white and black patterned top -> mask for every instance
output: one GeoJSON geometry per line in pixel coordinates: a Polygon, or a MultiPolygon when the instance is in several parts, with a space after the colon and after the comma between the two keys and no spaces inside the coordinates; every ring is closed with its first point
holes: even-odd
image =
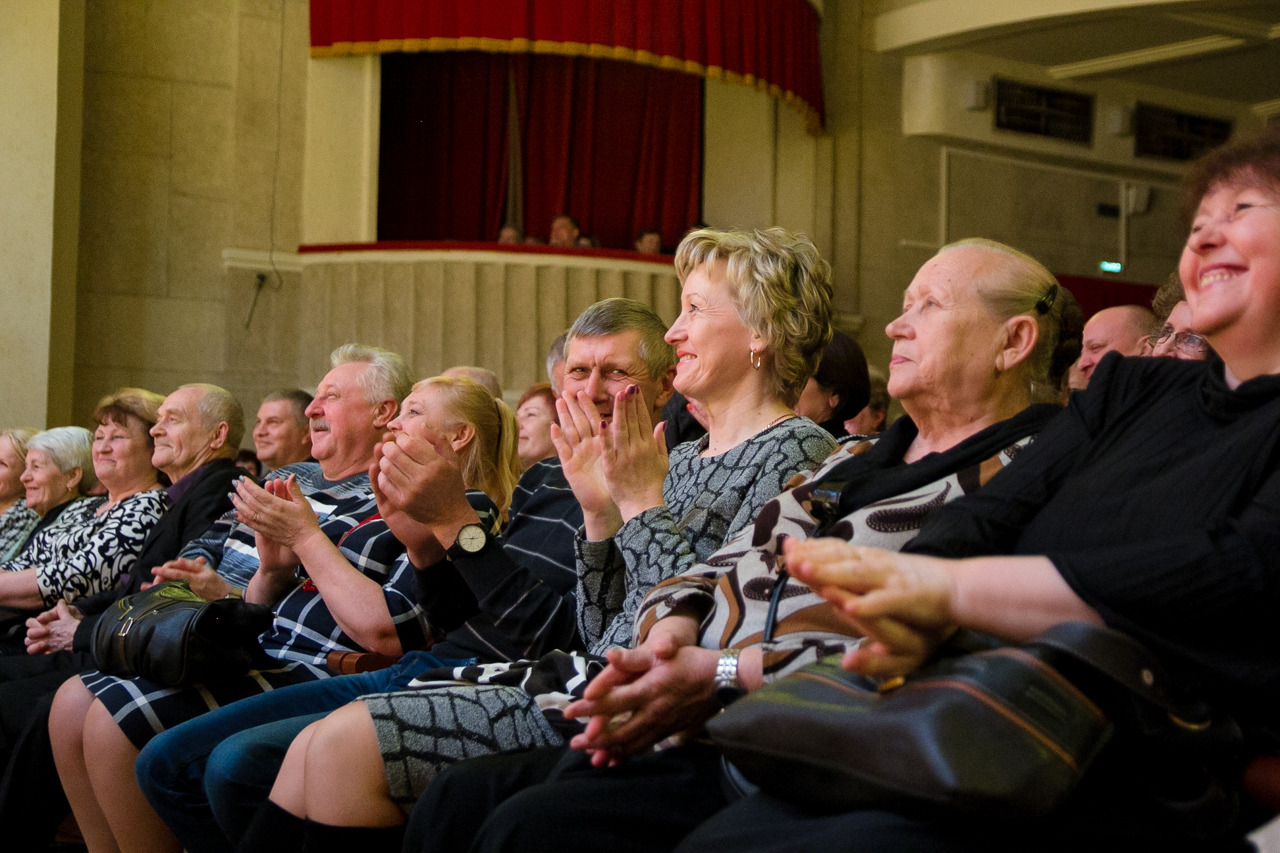
{"type": "MultiPolygon", "coordinates": [[[[636,625],[636,638],[643,638],[658,621],[670,615],[687,615],[699,621],[699,645],[714,649],[761,646],[771,603],[783,564],[782,543],[785,538],[803,540],[813,536],[822,524],[813,497],[816,487],[847,479],[852,486],[842,490],[841,510],[821,534],[888,550],[900,550],[914,537],[933,510],[979,489],[1007,465],[1059,408],[1037,405],[1004,422],[993,425],[949,449],[909,465],[902,460],[916,434],[914,423],[904,416],[878,438],[845,444],[810,476],[767,503],[755,520],[699,565],[656,586],[642,603],[636,625]]],[[[790,577],[779,592],[773,643],[763,644],[764,677],[769,681],[826,655],[851,649],[861,641],[827,602],[798,580],[790,577]]]]}
{"type": "Polygon", "coordinates": [[[699,455],[707,446],[707,437],[678,446],[670,455],[670,468],[664,483],[665,505],[646,510],[624,524],[612,539],[600,541],[577,540],[579,577],[577,595],[579,629],[592,654],[600,654],[613,645],[629,646],[634,619],[645,594],[658,582],[683,573],[706,559],[735,532],[749,525],[766,502],[777,495],[793,476],[814,470],[837,446],[830,434],[806,418],[796,416],[765,430],[714,458],[699,455]]]}
{"type": "Polygon", "coordinates": [[[24,498],[19,498],[17,502],[0,516],[0,563],[7,562],[17,555],[39,521],[39,516],[27,507],[24,498]]]}
{"type": "Polygon", "coordinates": [[[99,515],[95,513],[102,501],[82,501],[69,508],[49,527],[39,532],[24,551],[3,567],[9,571],[35,570],[37,582],[45,607],[51,607],[60,599],[72,602],[79,598],[113,587],[133,564],[147,536],[168,507],[166,492],[160,488],[133,494],[120,501],[99,515]]]}

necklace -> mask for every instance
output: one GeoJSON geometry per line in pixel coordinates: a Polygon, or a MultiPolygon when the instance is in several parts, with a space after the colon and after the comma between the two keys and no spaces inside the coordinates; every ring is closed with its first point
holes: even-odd
{"type": "MultiPolygon", "coordinates": [[[[786,411],[747,437],[744,441],[769,429],[776,425],[793,418],[797,417],[794,411],[786,411]]],[[[706,437],[706,446],[701,455],[708,456],[716,456],[738,445],[736,443],[724,450],[720,450],[712,447],[710,433],[706,437]]]]}
{"type": "Polygon", "coordinates": [[[796,414],[792,411],[788,411],[779,416],[764,427],[764,429],[768,429],[789,419],[796,417],[796,414]]]}

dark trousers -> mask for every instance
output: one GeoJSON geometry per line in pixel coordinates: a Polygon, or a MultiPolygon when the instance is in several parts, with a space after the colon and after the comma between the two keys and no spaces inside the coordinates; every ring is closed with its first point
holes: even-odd
{"type": "Polygon", "coordinates": [[[91,655],[75,652],[58,652],[51,655],[0,658],[0,760],[3,770],[0,780],[0,827],[4,827],[4,850],[10,851],[45,850],[62,822],[70,810],[55,768],[48,727],[53,696],[64,681],[94,666],[91,655]]]}
{"type": "Polygon", "coordinates": [[[518,850],[523,851],[668,851],[693,829],[728,803],[720,782],[719,755],[711,747],[698,744],[632,759],[615,768],[593,769],[586,755],[563,747],[479,758],[460,762],[443,772],[416,803],[406,829],[404,851],[518,850]]]}

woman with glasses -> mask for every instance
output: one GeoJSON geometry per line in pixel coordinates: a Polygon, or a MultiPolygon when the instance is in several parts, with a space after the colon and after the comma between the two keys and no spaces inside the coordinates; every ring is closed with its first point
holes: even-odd
{"type": "Polygon", "coordinates": [[[1191,361],[1202,361],[1207,358],[1210,350],[1207,340],[1191,330],[1191,310],[1187,301],[1183,300],[1174,306],[1162,327],[1152,335],[1149,342],[1151,356],[1174,358],[1191,361]]]}

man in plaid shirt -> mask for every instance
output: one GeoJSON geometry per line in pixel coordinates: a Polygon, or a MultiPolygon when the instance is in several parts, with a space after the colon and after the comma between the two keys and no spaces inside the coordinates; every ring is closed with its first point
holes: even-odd
{"type": "MultiPolygon", "coordinates": [[[[120,779],[105,798],[88,802],[87,836],[107,828],[105,822],[95,827],[94,805],[100,805],[113,815],[129,813],[131,796],[144,805],[133,779],[132,757],[154,734],[221,705],[282,686],[329,676],[323,664],[330,650],[367,650],[393,654],[427,645],[426,622],[417,601],[413,571],[403,556],[404,549],[378,514],[367,473],[384,430],[413,383],[401,357],[373,347],[346,345],[332,353],[333,368],[319,384],[314,402],[308,407],[315,463],[301,463],[274,473],[277,478],[293,476],[292,485],[316,514],[321,532],[345,559],[304,568],[290,551],[268,538],[258,539],[251,525],[262,527],[273,520],[239,512],[222,520],[207,535],[184,549],[183,559],[169,564],[173,576],[189,577],[205,597],[233,588],[243,589],[246,599],[273,605],[276,619],[260,640],[264,654],[260,667],[239,679],[185,688],[167,688],[140,678],[124,679],[92,671],[63,684],[51,716],[55,758],[65,785],[92,765],[95,777],[108,772],[120,779]]],[[[280,498],[290,490],[287,479],[268,491],[280,498]]]]}

